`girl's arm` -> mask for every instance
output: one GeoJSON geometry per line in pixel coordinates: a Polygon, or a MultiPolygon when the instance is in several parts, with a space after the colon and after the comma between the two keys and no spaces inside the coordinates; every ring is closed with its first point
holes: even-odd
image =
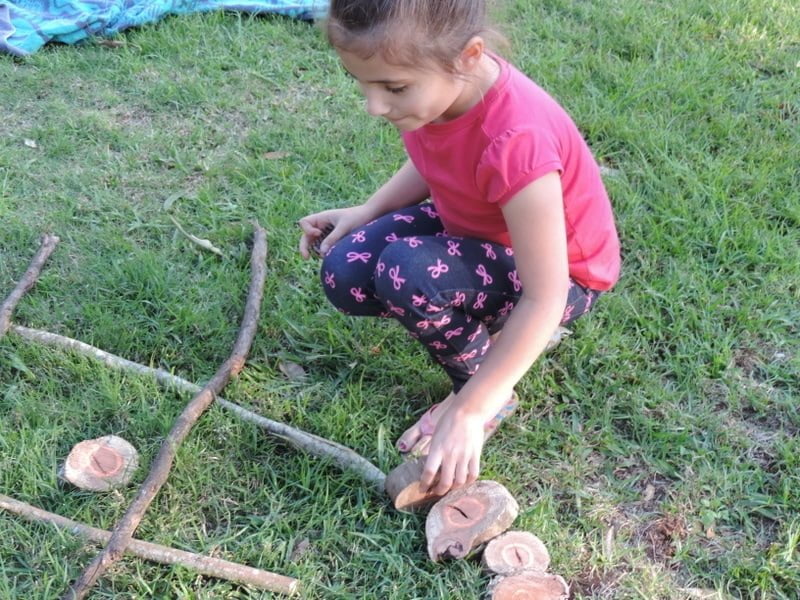
{"type": "Polygon", "coordinates": [[[457,395],[455,401],[439,421],[431,443],[429,455],[421,481],[424,488],[430,486],[440,468],[439,482],[434,490],[439,494],[477,478],[483,441],[483,426],[498,413],[508,401],[514,387],[543,351],[549,339],[559,324],[566,306],[569,282],[566,233],[560,175],[554,171],[538,179],[524,188],[503,207],[503,213],[511,235],[518,275],[523,285],[523,294],[503,327],[502,334],[490,350],[480,368],[457,395]]]}
{"type": "Polygon", "coordinates": [[[365,223],[391,211],[417,204],[429,197],[429,187],[409,158],[400,169],[362,205],[369,217],[365,223]]]}
{"type": "Polygon", "coordinates": [[[391,211],[420,203],[429,196],[429,189],[410,159],[363,204],[347,208],[327,210],[304,217],[298,223],[303,231],[300,241],[300,253],[305,258],[309,258],[309,251],[315,240],[323,234],[323,230],[331,224],[334,228],[321,243],[320,251],[323,255],[335,242],[354,229],[391,211]]]}

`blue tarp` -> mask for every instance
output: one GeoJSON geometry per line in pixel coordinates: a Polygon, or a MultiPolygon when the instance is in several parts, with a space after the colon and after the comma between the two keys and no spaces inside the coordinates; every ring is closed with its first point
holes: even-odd
{"type": "Polygon", "coordinates": [[[0,51],[19,56],[30,54],[49,42],[72,44],[92,36],[111,36],[125,29],[156,21],[167,15],[174,15],[221,10],[241,11],[256,14],[277,14],[300,19],[309,20],[323,16],[327,9],[327,0],[186,0],[18,0],[14,2],[0,2],[0,51]]]}

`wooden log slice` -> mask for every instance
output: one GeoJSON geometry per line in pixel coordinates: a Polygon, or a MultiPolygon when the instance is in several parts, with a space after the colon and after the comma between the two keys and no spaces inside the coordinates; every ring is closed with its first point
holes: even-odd
{"type": "Polygon", "coordinates": [[[437,502],[429,512],[426,522],[426,531],[428,554],[433,561],[443,558],[464,558],[485,542],[502,533],[509,528],[518,514],[519,509],[518,504],[505,487],[495,481],[477,481],[469,485],[450,492],[437,502]]]}
{"type": "Polygon", "coordinates": [[[569,587],[564,579],[558,575],[532,572],[527,572],[497,578],[489,585],[489,600],[566,600],[569,596],[569,587]]]}
{"type": "Polygon", "coordinates": [[[420,489],[420,479],[423,472],[427,456],[414,459],[409,459],[391,471],[387,476],[385,482],[385,489],[392,501],[395,508],[400,511],[409,512],[426,508],[443,496],[429,492],[423,493],[420,489]]]}
{"type": "Polygon", "coordinates": [[[483,553],[482,561],[486,569],[496,574],[503,575],[509,575],[521,571],[533,571],[546,572],[550,562],[550,556],[544,544],[538,537],[531,533],[523,531],[509,531],[491,540],[487,545],[483,553]]]}
{"type": "Polygon", "coordinates": [[[117,436],[110,435],[78,443],[73,447],[66,460],[61,473],[62,478],[79,488],[94,491],[104,491],[123,486],[129,483],[138,465],[138,452],[129,442],[117,436]]]}

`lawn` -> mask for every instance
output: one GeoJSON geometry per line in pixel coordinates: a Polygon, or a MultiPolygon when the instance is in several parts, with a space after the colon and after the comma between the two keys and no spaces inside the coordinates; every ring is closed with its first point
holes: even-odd
{"type": "MultiPolygon", "coordinates": [[[[567,107],[603,165],[623,244],[624,277],[564,343],[537,363],[518,387],[523,406],[484,450],[483,476],[504,483],[521,504],[515,528],[533,531],[549,546],[554,570],[570,581],[575,599],[796,598],[800,583],[800,10],[793,0],[597,0],[593,2],[511,0],[497,14],[510,45],[503,51],[567,107]]],[[[387,471],[400,462],[392,442],[428,405],[448,393],[446,378],[393,322],[347,319],[324,302],[314,263],[299,259],[297,219],[312,211],[359,202],[404,160],[396,131],[361,111],[359,94],[314,26],[286,19],[208,14],[169,19],[118,37],[119,45],[50,46],[24,60],[0,55],[0,302],[10,293],[48,230],[62,238],[40,279],[14,312],[15,323],[59,333],[203,384],[230,353],[245,302],[253,219],[269,230],[267,283],[259,328],[246,368],[223,395],[261,414],[345,444],[387,471]],[[279,366],[289,360],[306,368],[306,380],[288,379],[279,366]],[[173,223],[220,248],[221,257],[194,244],[173,223]]],[[[302,599],[474,599],[488,582],[476,560],[432,564],[425,555],[424,516],[399,514],[358,476],[295,449],[216,406],[209,409],[181,448],[170,477],[143,520],[136,537],[297,577],[303,582],[302,599]]],[[[143,455],[137,485],[188,397],[140,376],[116,372],[86,357],[40,346],[11,333],[0,341],[0,492],[96,527],[112,528],[136,493],[136,485],[110,494],[81,492],[58,483],[57,469],[75,442],[113,433],[129,439],[143,455]]],[[[98,547],[50,527],[0,512],[0,599],[56,599],[92,559],[98,547]]],[[[94,598],[269,598],[271,594],[128,557],[100,580],[94,598]]]]}

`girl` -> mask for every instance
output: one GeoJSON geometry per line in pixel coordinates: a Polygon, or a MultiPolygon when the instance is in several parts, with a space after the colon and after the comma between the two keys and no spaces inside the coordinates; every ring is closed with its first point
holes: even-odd
{"type": "Polygon", "coordinates": [[[559,324],[568,324],[592,308],[597,297],[616,283],[620,267],[619,243],[610,204],[596,163],[571,118],[544,90],[487,48],[484,0],[331,0],[327,37],[363,93],[368,114],[390,121],[399,131],[410,159],[362,205],[319,212],[301,219],[300,253],[305,259],[319,243],[322,283],[329,300],[346,315],[394,317],[442,365],[452,381],[453,391],[402,435],[396,445],[401,452],[428,452],[421,485],[439,494],[477,479],[484,440],[517,404],[513,388],[540,355],[559,324]]]}

